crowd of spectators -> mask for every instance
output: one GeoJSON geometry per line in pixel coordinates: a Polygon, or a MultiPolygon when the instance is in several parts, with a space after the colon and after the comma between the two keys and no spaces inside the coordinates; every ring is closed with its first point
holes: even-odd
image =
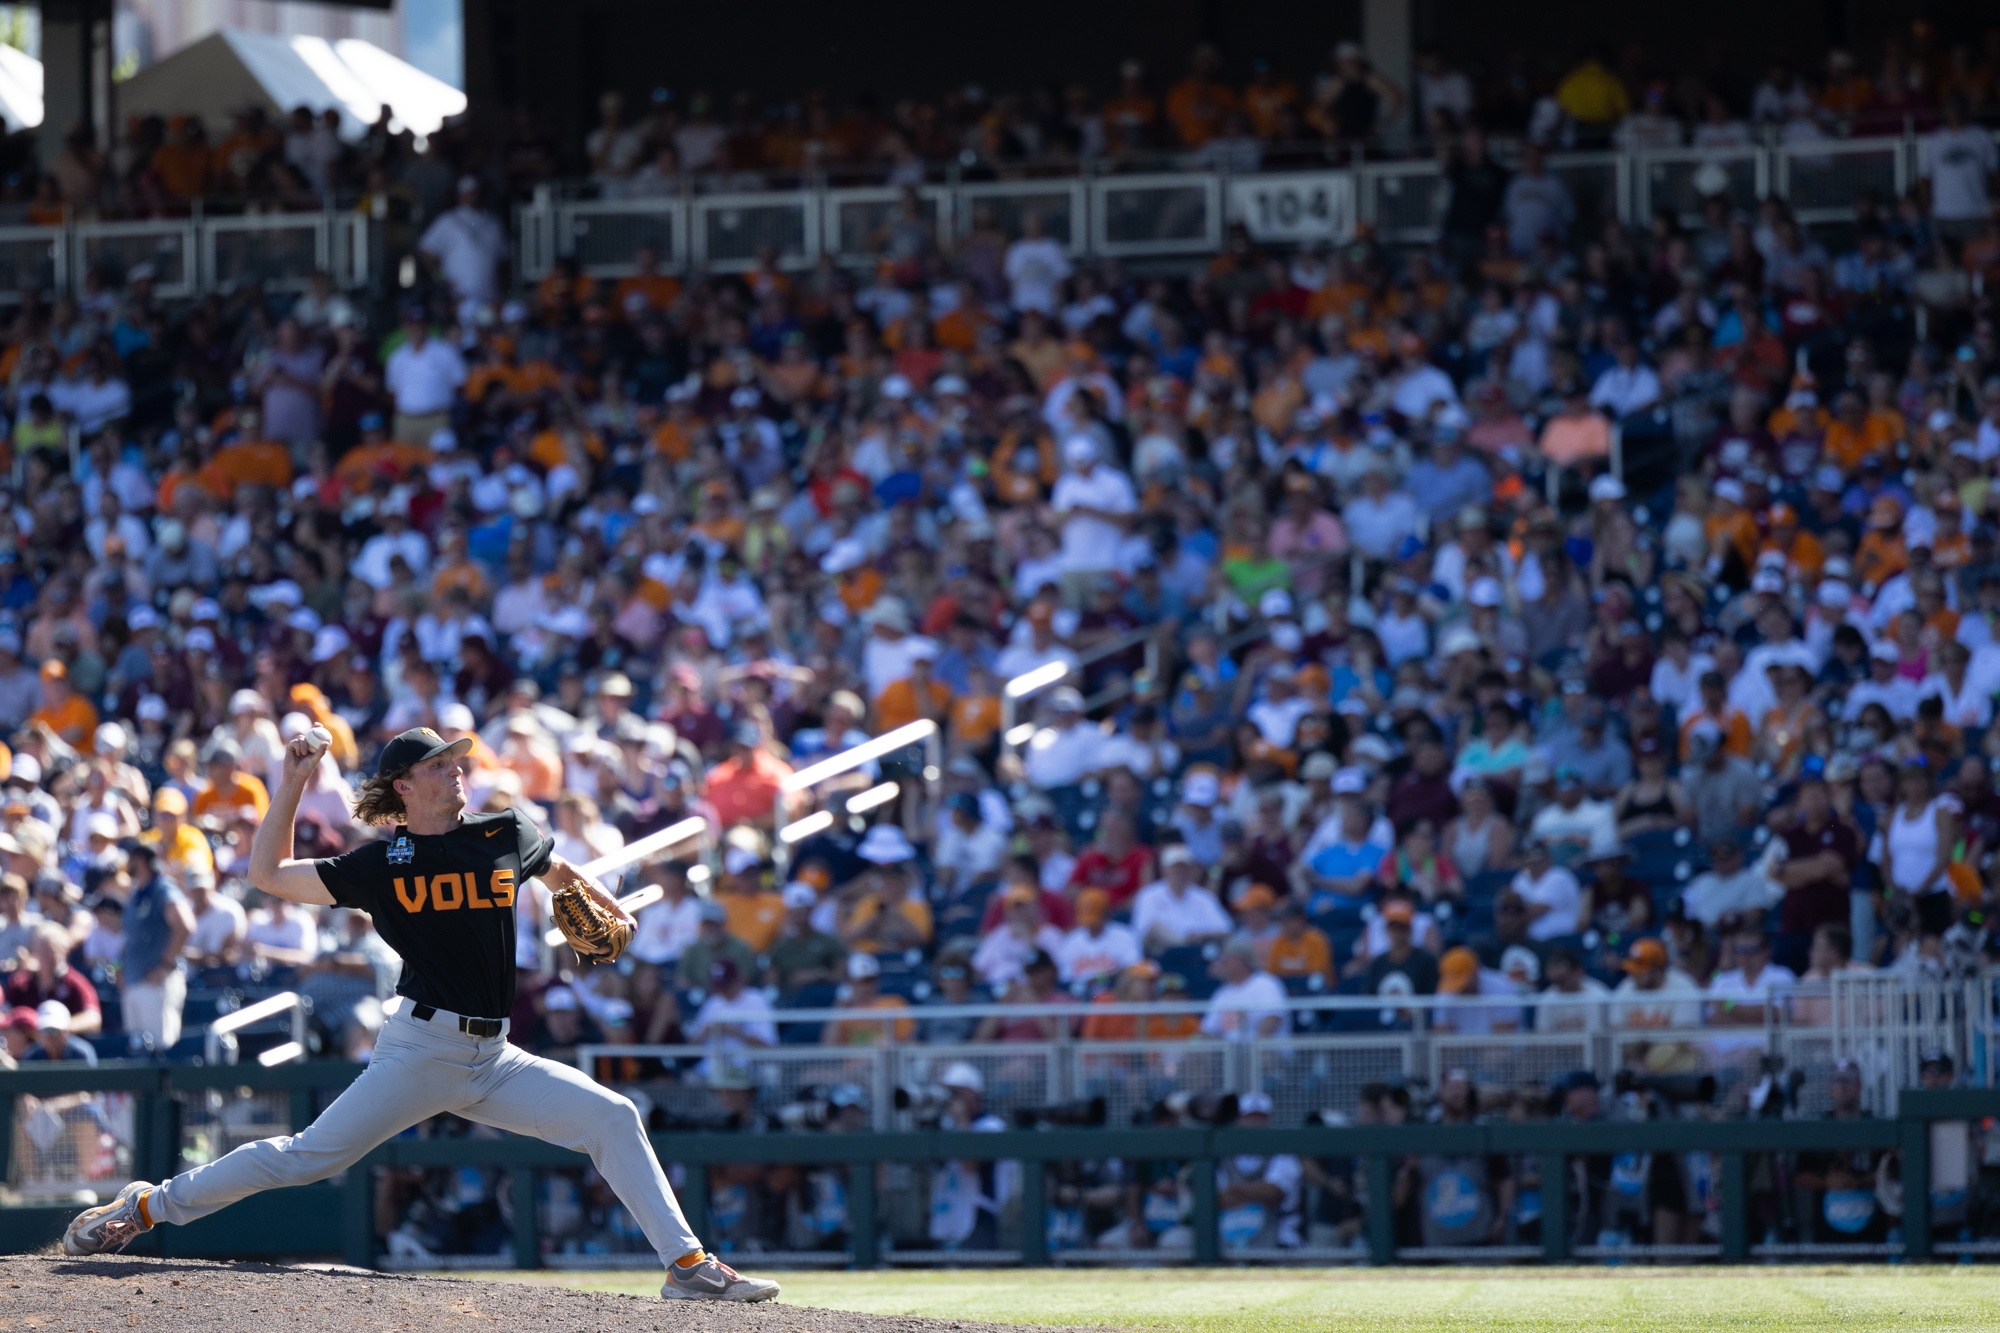
{"type": "Polygon", "coordinates": [[[525,106],[502,118],[462,118],[424,141],[399,125],[388,108],[358,139],[343,139],[339,112],[298,107],[285,117],[250,107],[220,126],[193,116],[133,116],[108,149],[79,128],[50,162],[36,162],[32,131],[0,144],[0,218],[38,226],[78,218],[186,216],[193,207],[318,210],[329,197],[399,225],[420,225],[450,206],[455,165],[480,177],[494,198],[528,199],[538,185],[583,179],[604,198],[636,198],[791,187],[802,182],[905,185],[1075,171],[1193,167],[1237,172],[1450,150],[1471,132],[1544,147],[1709,148],[1935,130],[1953,102],[1987,123],[2000,111],[2000,27],[1944,34],[1919,19],[1870,50],[1773,57],[1754,77],[1745,68],[1666,69],[1639,44],[1596,46],[1581,57],[1456,59],[1440,46],[1420,50],[1405,84],[1375,68],[1352,40],[1323,51],[1228,55],[1204,44],[1176,69],[1124,60],[1100,82],[990,90],[972,82],[933,98],[864,92],[839,100],[818,89],[785,98],[664,88],[601,94],[595,123],[574,143],[560,142],[525,106]]]}
{"type": "MultiPolygon", "coordinates": [[[[640,869],[662,892],[621,967],[575,970],[544,944],[546,897],[522,894],[513,1041],[559,1053],[592,1041],[696,1044],[700,1059],[603,1062],[599,1075],[654,1087],[656,1113],[767,1123],[750,1063],[767,1046],[1278,1038],[1299,1028],[1488,1034],[1606,1024],[1625,1068],[1645,1076],[1719,1075],[1732,1110],[1756,1095],[1767,1013],[1824,1024],[1827,982],[1850,972],[1946,981],[1987,962],[2000,886],[1993,698],[2000,689],[2000,370],[1993,142],[1949,95],[1906,199],[1859,199],[1851,225],[1808,232],[1774,199],[1747,213],[1712,195],[1699,226],[1584,227],[1533,151],[1511,176],[1465,135],[1442,243],[1263,252],[1239,232],[1220,255],[1143,274],[1073,260],[1029,217],[1018,235],[937,236],[911,208],[874,269],[672,274],[506,281],[507,235],[468,172],[411,236],[426,268],[387,319],[320,279],[296,299],[249,288],[180,306],[159,299],[146,267],[47,304],[30,293],[2,332],[7,484],[0,505],[0,918],[8,1060],[188,1057],[224,997],[294,986],[312,997],[315,1049],[366,1059],[400,966],[363,915],[260,898],[241,875],[285,740],[317,724],[335,737],[300,811],[302,856],[356,844],[349,794],[388,736],[416,724],[477,740],[464,762],[475,809],[521,808],[579,863],[693,815],[710,827],[708,854],[640,869]],[[941,773],[918,748],[783,799],[791,771],[919,718],[942,729],[941,773]],[[1023,735],[1004,734],[1006,681],[1055,663],[1069,675],[1019,703],[1023,735]],[[1173,1007],[1053,1018],[1006,1008],[1069,999],[1173,1007]],[[1370,1008],[1289,1016],[1286,994],[1384,997],[1370,1008]],[[791,844],[778,829],[819,810],[837,818],[791,844]],[[861,815],[846,801],[888,780],[900,793],[861,815]],[[998,1001],[983,1019],[927,1007],[998,1001]]],[[[771,1245],[837,1216],[828,1183],[720,1178],[711,1216],[771,1245]]],[[[912,1235],[963,1247],[1001,1224],[1006,1182],[947,1164],[912,1235]]],[[[416,1199],[461,1243],[496,1200],[477,1174],[388,1178],[381,1207],[392,1222],[416,1199]]],[[[1079,1180],[1081,1237],[1174,1222],[1145,1177],[1079,1180]]],[[[1311,1163],[1283,1182],[1232,1164],[1224,1197],[1263,1207],[1253,1243],[1297,1243],[1311,1163]]],[[[987,1072],[961,1061],[909,1091],[951,1124],[984,1124],[987,1072]]],[[[866,1091],[837,1085],[814,1123],[872,1124],[866,1091]]],[[[1502,1080],[1486,1104],[1547,1114],[1551,1088],[1502,1080]]],[[[1102,1065],[1150,1100],[1173,1085],[1147,1058],[1102,1065]]],[[[579,1232],[619,1224],[586,1190],[571,1201],[579,1232]]]]}

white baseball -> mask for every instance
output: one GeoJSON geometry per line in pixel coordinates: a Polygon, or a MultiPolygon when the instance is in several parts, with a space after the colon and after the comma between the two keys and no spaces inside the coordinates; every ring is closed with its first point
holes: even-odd
{"type": "Polygon", "coordinates": [[[324,751],[330,745],[332,738],[331,732],[322,725],[314,725],[306,734],[305,738],[314,752],[324,751]]]}

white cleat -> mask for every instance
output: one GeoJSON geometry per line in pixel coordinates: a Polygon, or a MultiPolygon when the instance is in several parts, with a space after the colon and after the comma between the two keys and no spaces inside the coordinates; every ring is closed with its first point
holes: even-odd
{"type": "Polygon", "coordinates": [[[71,1222],[63,1237],[63,1248],[66,1254],[76,1256],[119,1251],[154,1225],[145,1208],[145,1196],[157,1188],[148,1182],[135,1180],[124,1187],[113,1202],[84,1211],[71,1222]]]}
{"type": "Polygon", "coordinates": [[[661,1290],[662,1300],[700,1300],[745,1303],[772,1300],[779,1294],[780,1286],[776,1281],[744,1277],[711,1254],[697,1263],[686,1267],[669,1266],[667,1279],[661,1290]]]}

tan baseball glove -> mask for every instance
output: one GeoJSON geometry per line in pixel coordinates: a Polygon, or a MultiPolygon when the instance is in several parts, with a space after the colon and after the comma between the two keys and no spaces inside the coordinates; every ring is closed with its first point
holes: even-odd
{"type": "Polygon", "coordinates": [[[551,912],[554,923],[581,961],[597,964],[614,962],[630,942],[632,931],[627,923],[574,882],[551,891],[551,912]]]}

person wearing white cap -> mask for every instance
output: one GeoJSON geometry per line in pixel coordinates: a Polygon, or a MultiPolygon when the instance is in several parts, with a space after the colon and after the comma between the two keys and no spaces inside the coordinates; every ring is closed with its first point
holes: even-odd
{"type": "Polygon", "coordinates": [[[1193,768],[1183,777],[1179,804],[1173,814],[1172,823],[1196,861],[1203,865],[1217,864],[1222,858],[1221,827],[1223,818],[1219,809],[1220,783],[1216,773],[1206,768],[1193,768]]]}
{"type": "MultiPolygon", "coordinates": [[[[1019,1163],[948,1160],[931,1169],[928,1236],[940,1246],[955,1249],[977,1249],[998,1244],[998,1216],[1007,1201],[1020,1193],[1019,1163]]],[[[947,1094],[947,1105],[939,1121],[940,1129],[995,1133],[1007,1128],[1002,1118],[984,1109],[985,1076],[971,1061],[955,1060],[937,1075],[938,1084],[947,1094]]]]}
{"type": "Polygon", "coordinates": [[[1101,458],[1098,442],[1087,435],[1073,435],[1061,446],[1065,470],[1054,486],[1050,501],[1051,510],[1062,518],[1061,553],[1064,598],[1070,605],[1079,605],[1086,589],[1096,581],[1095,576],[1120,568],[1124,540],[1138,506],[1136,493],[1127,475],[1101,458]]]}
{"type": "MultiPolygon", "coordinates": [[[[810,884],[795,880],[785,886],[781,896],[786,915],[779,936],[768,951],[767,983],[777,987],[785,1003],[794,1005],[799,988],[811,984],[839,982],[851,958],[837,937],[815,927],[812,918],[819,901],[818,891],[810,884]]],[[[873,955],[858,953],[851,957],[874,963],[873,955]]]]}
{"type": "Polygon", "coordinates": [[[1133,901],[1132,930],[1148,954],[1156,954],[1165,948],[1225,938],[1235,929],[1234,922],[1213,893],[1200,884],[1201,868],[1187,844],[1171,843],[1160,849],[1161,879],[1141,889],[1133,901]]]}
{"type": "Polygon", "coordinates": [[[1028,781],[1046,792],[1074,786],[1103,766],[1104,736],[1097,726],[1084,716],[1084,701],[1079,691],[1066,685],[1049,692],[1049,723],[1035,732],[1028,742],[1023,762],[1028,781]]]}
{"type": "Polygon", "coordinates": [[[241,763],[245,769],[260,776],[281,770],[286,744],[272,718],[272,704],[255,689],[240,688],[231,695],[229,705],[229,735],[241,752],[241,763]]]}
{"type": "MultiPolygon", "coordinates": [[[[846,989],[836,1001],[834,1007],[853,1011],[908,1011],[908,1003],[902,996],[883,993],[880,988],[881,966],[876,956],[866,952],[856,952],[847,957],[841,970],[847,983],[846,989]]],[[[915,1021],[904,1017],[878,1021],[838,1020],[826,1023],[821,1030],[821,1044],[833,1046],[879,1045],[891,1040],[907,1043],[915,1034],[915,1021]]]]}
{"type": "MultiPolygon", "coordinates": [[[[1216,1171],[1218,1227],[1224,1249],[1292,1247],[1300,1246],[1304,1176],[1301,1160],[1291,1153],[1266,1156],[1234,1155],[1219,1162],[1216,1171]]],[[[1254,1090],[1239,1097],[1237,1126],[1252,1130],[1270,1127],[1274,1105],[1270,1095],[1254,1090]]]]}
{"type": "Polygon", "coordinates": [[[72,1013],[61,1001],[51,999],[41,1003],[36,1009],[38,1044],[27,1052],[23,1058],[24,1063],[42,1061],[74,1061],[94,1068],[99,1060],[92,1044],[71,1033],[72,1013]]]}
{"type": "MultiPolygon", "coordinates": [[[[302,817],[309,817],[344,835],[352,829],[353,789],[328,750],[310,773],[298,810],[302,817]]],[[[302,712],[288,712],[276,726],[282,744],[309,733],[315,724],[312,718],[302,712]]],[[[281,762],[266,771],[266,790],[275,790],[282,781],[284,767],[281,762]]]]}

